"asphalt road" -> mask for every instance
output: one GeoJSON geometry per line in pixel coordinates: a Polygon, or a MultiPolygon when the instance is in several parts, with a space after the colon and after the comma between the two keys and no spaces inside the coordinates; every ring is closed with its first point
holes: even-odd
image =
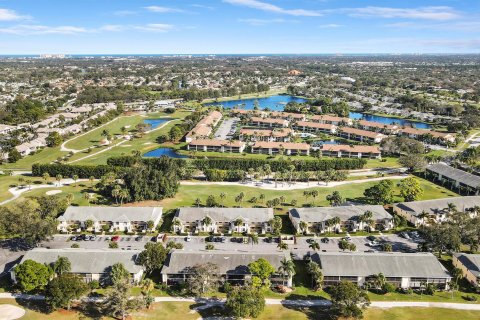
{"type": "MultiPolygon", "coordinates": [[[[265,252],[278,250],[275,242],[270,243],[266,242],[266,238],[260,238],[258,244],[246,243],[233,242],[231,237],[226,237],[225,243],[217,242],[211,242],[214,246],[216,250],[253,251],[265,252]]],[[[82,248],[108,248],[110,237],[104,236],[99,236],[93,241],[71,241],[69,236],[63,235],[57,235],[50,241],[41,244],[42,247],[53,248],[70,248],[73,243],[77,243],[82,248]]],[[[294,253],[304,253],[311,250],[309,247],[309,241],[313,239],[320,243],[320,251],[341,251],[339,248],[340,237],[330,237],[328,243],[323,243],[320,236],[316,238],[308,237],[297,237],[296,243],[289,246],[289,250],[294,253]]],[[[417,247],[418,243],[414,241],[405,239],[397,235],[390,235],[377,236],[378,242],[389,242],[392,246],[394,251],[414,251],[417,247]]],[[[190,237],[190,241],[186,241],[187,237],[179,236],[168,236],[164,242],[172,241],[183,244],[185,251],[197,251],[205,249],[205,245],[208,243],[205,236],[194,236],[190,237]]],[[[120,249],[128,250],[135,249],[142,249],[147,242],[152,241],[151,237],[144,236],[141,240],[137,240],[137,236],[120,236],[117,242],[120,249]]],[[[371,247],[366,244],[369,242],[364,236],[354,236],[351,240],[356,246],[358,252],[370,250],[380,251],[382,247],[371,247]]]]}

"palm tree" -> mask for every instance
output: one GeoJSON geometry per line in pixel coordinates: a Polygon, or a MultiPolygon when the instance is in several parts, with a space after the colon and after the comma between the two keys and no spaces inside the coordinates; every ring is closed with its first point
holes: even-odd
{"type": "Polygon", "coordinates": [[[332,219],[332,224],[334,227],[335,228],[340,225],[341,221],[341,220],[338,216],[333,218],[332,219]]]}
{"type": "Polygon", "coordinates": [[[78,175],[73,175],[72,178],[74,181],[74,186],[76,187],[77,180],[79,179],[78,175]]]}
{"type": "Polygon", "coordinates": [[[309,244],[309,248],[315,251],[321,250],[320,249],[320,245],[317,241],[313,241],[309,244]]]}
{"type": "Polygon", "coordinates": [[[62,179],[63,178],[62,175],[58,174],[56,176],[57,185],[60,186],[60,182],[62,179]]]}
{"type": "Polygon", "coordinates": [[[226,197],[226,193],[222,192],[221,191],[219,198],[220,196],[221,202],[222,208],[223,206],[224,200],[226,197]]]}
{"type": "Polygon", "coordinates": [[[285,250],[288,250],[288,244],[284,242],[279,242],[279,245],[278,243],[277,248],[281,250],[281,251],[285,250]]]}
{"type": "Polygon", "coordinates": [[[74,199],[74,195],[73,193],[69,193],[66,195],[66,199],[69,206],[70,205],[74,199]]]}
{"type": "Polygon", "coordinates": [[[251,233],[248,235],[251,241],[253,247],[254,244],[258,244],[259,242],[259,238],[257,233],[251,233]]]}
{"type": "Polygon", "coordinates": [[[90,205],[90,200],[91,198],[89,193],[84,193],[84,199],[87,200],[89,207],[90,205]]]}
{"type": "Polygon", "coordinates": [[[176,227],[180,227],[182,225],[180,220],[178,218],[174,218],[172,222],[172,226],[176,227]]]}
{"type": "Polygon", "coordinates": [[[48,181],[50,177],[49,173],[47,172],[45,172],[42,176],[43,180],[44,178],[45,183],[48,183],[48,181]]]}
{"type": "Polygon", "coordinates": [[[212,224],[212,220],[208,215],[204,217],[202,221],[202,224],[206,227],[210,226],[212,224]]]}
{"type": "Polygon", "coordinates": [[[124,188],[122,188],[119,193],[120,203],[122,205],[123,205],[123,201],[124,199],[128,199],[130,195],[128,190],[124,188]]]}
{"type": "Polygon", "coordinates": [[[295,265],[291,259],[289,260],[288,260],[284,257],[279,268],[278,269],[279,273],[282,274],[283,281],[283,285],[285,285],[285,278],[287,278],[287,279],[291,277],[295,274],[295,265]]]}
{"type": "Polygon", "coordinates": [[[446,208],[449,214],[453,213],[457,211],[457,208],[455,204],[451,203],[447,203],[447,208],[446,208]]]}
{"type": "Polygon", "coordinates": [[[308,229],[308,224],[304,221],[300,221],[299,224],[300,231],[303,233],[306,233],[308,229]]]}
{"type": "Polygon", "coordinates": [[[94,183],[95,177],[93,176],[91,176],[89,177],[90,185],[93,186],[93,181],[94,183]]]}
{"type": "Polygon", "coordinates": [[[198,208],[201,204],[201,200],[198,198],[196,198],[195,203],[195,204],[198,208]]]}
{"type": "Polygon", "coordinates": [[[383,273],[380,273],[373,275],[372,278],[373,285],[377,288],[375,289],[382,289],[386,282],[386,278],[383,273]]]}

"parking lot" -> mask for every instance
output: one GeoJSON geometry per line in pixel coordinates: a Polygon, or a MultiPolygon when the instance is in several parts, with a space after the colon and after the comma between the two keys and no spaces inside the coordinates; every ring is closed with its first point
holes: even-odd
{"type": "Polygon", "coordinates": [[[231,138],[235,134],[237,125],[240,120],[239,118],[228,118],[223,121],[217,130],[215,134],[215,139],[224,140],[231,138]]]}
{"type": "MultiPolygon", "coordinates": [[[[246,237],[224,237],[224,241],[219,240],[215,241],[208,241],[207,236],[165,236],[163,243],[171,241],[183,244],[183,250],[190,251],[195,251],[204,250],[207,243],[211,243],[216,250],[235,251],[244,251],[267,252],[277,251],[278,239],[273,238],[270,243],[268,238],[259,238],[258,244],[252,243],[250,238],[246,237]]],[[[379,245],[373,246],[367,245],[370,241],[364,236],[352,236],[349,242],[353,243],[356,247],[356,251],[362,252],[369,251],[382,251],[381,244],[386,242],[392,245],[392,251],[411,252],[415,252],[419,243],[419,240],[406,239],[394,234],[387,234],[375,237],[379,245]]],[[[70,240],[71,236],[63,235],[55,235],[52,240],[42,243],[41,247],[56,248],[70,248],[72,244],[76,243],[82,248],[108,248],[112,236],[97,236],[93,241],[87,240],[74,241],[70,240]]],[[[317,241],[320,245],[320,251],[330,252],[331,251],[342,251],[339,247],[339,242],[343,239],[340,237],[328,237],[328,242],[321,240],[325,237],[297,237],[294,244],[290,244],[288,249],[294,254],[303,255],[312,250],[309,247],[311,241],[317,241]]],[[[127,250],[143,249],[146,243],[155,240],[155,237],[143,236],[118,236],[117,242],[120,249],[127,250]]]]}

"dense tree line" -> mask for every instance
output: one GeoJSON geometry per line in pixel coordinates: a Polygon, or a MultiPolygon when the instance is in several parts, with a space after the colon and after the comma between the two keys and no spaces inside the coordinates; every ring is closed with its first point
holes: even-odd
{"type": "Polygon", "coordinates": [[[363,168],[367,161],[365,159],[351,158],[326,159],[310,160],[287,160],[249,159],[238,159],[233,158],[229,159],[194,159],[194,166],[200,170],[210,169],[231,170],[243,170],[247,171],[250,168],[257,168],[262,167],[265,165],[270,165],[271,170],[274,172],[278,172],[290,169],[290,166],[294,166],[295,170],[300,171],[324,171],[329,169],[340,170],[350,170],[363,168]]]}
{"type": "Polygon", "coordinates": [[[94,166],[84,165],[58,164],[60,163],[48,164],[39,164],[37,163],[32,165],[32,175],[40,177],[47,173],[53,177],[60,175],[63,177],[68,177],[77,176],[82,179],[88,179],[92,176],[99,179],[106,174],[113,171],[117,173],[121,173],[125,171],[124,168],[119,168],[113,167],[109,165],[98,165],[94,166]]]}

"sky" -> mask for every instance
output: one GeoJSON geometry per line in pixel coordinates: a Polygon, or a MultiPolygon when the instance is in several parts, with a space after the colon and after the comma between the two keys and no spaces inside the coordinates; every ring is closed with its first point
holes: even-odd
{"type": "Polygon", "coordinates": [[[17,54],[211,54],[277,54],[398,53],[480,53],[480,0],[254,0],[11,0],[0,0],[0,55],[17,54]]]}

